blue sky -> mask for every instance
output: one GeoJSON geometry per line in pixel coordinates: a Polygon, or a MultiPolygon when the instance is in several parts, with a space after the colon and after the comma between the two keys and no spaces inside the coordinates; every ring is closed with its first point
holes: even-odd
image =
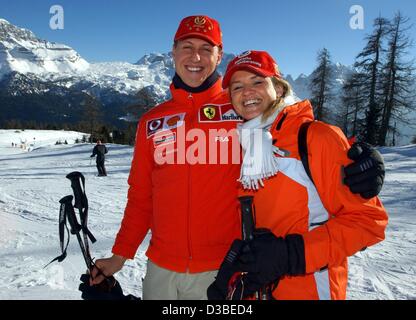
{"type": "MultiPolygon", "coordinates": [[[[352,64],[357,53],[363,48],[365,35],[370,32],[373,20],[380,14],[390,19],[398,9],[416,24],[416,0],[317,0],[313,1],[301,0],[238,0],[177,0],[173,1],[121,0],[54,0],[16,0],[12,1],[0,0],[0,17],[5,19],[16,25],[30,29],[39,37],[45,39],[66,44],[74,48],[89,62],[106,61],[122,61],[135,62],[146,53],[155,52],[167,52],[171,50],[173,36],[180,20],[185,16],[197,14],[206,14],[215,18],[221,23],[224,43],[224,50],[229,53],[239,53],[248,49],[267,50],[275,57],[283,73],[296,76],[302,73],[309,74],[316,65],[316,52],[323,47],[328,48],[335,63],[352,64]],[[50,7],[57,4],[64,8],[64,30],[53,30],[49,28],[50,7]],[[354,30],[350,28],[350,9],[351,5],[360,5],[364,11],[364,30],[354,30]]],[[[416,57],[416,48],[411,49],[411,57],[416,57]]],[[[411,29],[411,35],[416,35],[416,26],[411,29]]]]}

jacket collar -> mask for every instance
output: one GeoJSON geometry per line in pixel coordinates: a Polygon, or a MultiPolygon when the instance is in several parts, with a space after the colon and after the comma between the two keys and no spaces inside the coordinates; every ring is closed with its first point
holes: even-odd
{"type": "Polygon", "coordinates": [[[174,102],[185,103],[189,103],[189,100],[192,99],[195,105],[199,106],[204,103],[209,99],[217,95],[223,91],[222,86],[222,77],[218,75],[209,87],[202,91],[193,93],[188,91],[184,88],[178,88],[174,85],[178,82],[172,82],[170,86],[171,95],[174,102]]]}
{"type": "Polygon", "coordinates": [[[221,77],[219,73],[216,71],[214,71],[201,85],[195,88],[189,86],[181,79],[177,73],[176,72],[173,78],[172,82],[175,88],[178,89],[183,89],[188,92],[193,93],[199,93],[204,91],[208,89],[221,77]]]}

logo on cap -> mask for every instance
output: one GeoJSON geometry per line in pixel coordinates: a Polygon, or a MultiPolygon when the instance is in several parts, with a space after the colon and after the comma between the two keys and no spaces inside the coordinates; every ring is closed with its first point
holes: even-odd
{"type": "Polygon", "coordinates": [[[195,17],[194,22],[197,25],[203,25],[207,22],[206,21],[205,17],[197,16],[199,17],[195,17]]]}
{"type": "Polygon", "coordinates": [[[247,56],[251,54],[251,51],[249,50],[244,52],[243,52],[236,57],[241,58],[242,58],[247,56]]]}
{"type": "Polygon", "coordinates": [[[205,33],[208,31],[206,30],[211,31],[213,28],[212,24],[206,26],[207,22],[211,22],[208,20],[203,16],[198,16],[193,19],[193,22],[190,21],[186,23],[187,28],[188,26],[189,31],[203,32],[205,33]]]}

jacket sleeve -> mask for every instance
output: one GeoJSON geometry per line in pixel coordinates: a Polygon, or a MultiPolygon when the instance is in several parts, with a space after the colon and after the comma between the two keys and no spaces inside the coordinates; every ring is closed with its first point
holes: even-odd
{"type": "Polygon", "coordinates": [[[149,152],[146,136],[146,130],[144,121],[140,121],[137,130],[135,147],[128,182],[129,186],[127,203],[121,225],[112,250],[113,253],[130,259],[134,258],[136,251],[146,235],[150,227],[152,212],[152,189],[151,174],[153,166],[153,157],[149,152]]]}
{"type": "Polygon", "coordinates": [[[92,156],[93,154],[95,156],[97,153],[97,148],[95,145],[92,152],[92,156]]]}
{"type": "Polygon", "coordinates": [[[350,256],[362,249],[375,244],[383,240],[385,236],[384,232],[388,221],[388,216],[381,202],[377,197],[367,200],[358,195],[352,194],[342,181],[342,167],[352,162],[346,157],[350,145],[340,129],[320,122],[315,122],[309,129],[307,138],[311,173],[321,200],[330,215],[329,222],[310,231],[304,235],[305,247],[306,273],[312,273],[326,266],[331,267],[341,265],[346,257],[350,256]]]}

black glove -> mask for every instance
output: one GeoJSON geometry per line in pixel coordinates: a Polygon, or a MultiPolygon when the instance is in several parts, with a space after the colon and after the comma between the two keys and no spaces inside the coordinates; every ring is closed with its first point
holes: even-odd
{"type": "Polygon", "coordinates": [[[265,229],[255,231],[254,239],[248,243],[250,250],[242,253],[238,258],[236,265],[237,269],[248,273],[243,277],[244,287],[244,296],[250,295],[263,288],[275,284],[283,275],[302,275],[306,273],[305,260],[304,243],[302,235],[292,234],[288,235],[284,238],[280,237],[276,237],[273,233],[265,229]]]}
{"type": "Polygon", "coordinates": [[[344,168],[344,182],[349,188],[352,193],[359,193],[363,198],[368,199],[378,195],[381,190],[384,181],[385,173],[384,161],[380,153],[372,146],[364,142],[359,142],[353,144],[347,154],[350,159],[354,160],[354,162],[344,168]]]}
{"type": "Polygon", "coordinates": [[[221,265],[217,274],[216,279],[207,289],[207,294],[208,300],[225,300],[228,293],[228,289],[229,281],[237,271],[239,270],[235,268],[235,263],[238,256],[242,250],[246,243],[244,241],[236,239],[234,240],[221,265]]]}
{"type": "Polygon", "coordinates": [[[82,293],[81,297],[85,300],[139,300],[141,299],[130,294],[128,295],[124,295],[121,287],[118,281],[114,277],[110,277],[105,280],[101,283],[97,285],[90,286],[89,284],[90,274],[82,274],[80,278],[82,283],[79,285],[79,289],[82,293]],[[104,283],[104,281],[108,281],[108,284],[104,283]]]}
{"type": "Polygon", "coordinates": [[[91,158],[95,156],[93,153],[92,155],[90,155],[91,158]]]}

